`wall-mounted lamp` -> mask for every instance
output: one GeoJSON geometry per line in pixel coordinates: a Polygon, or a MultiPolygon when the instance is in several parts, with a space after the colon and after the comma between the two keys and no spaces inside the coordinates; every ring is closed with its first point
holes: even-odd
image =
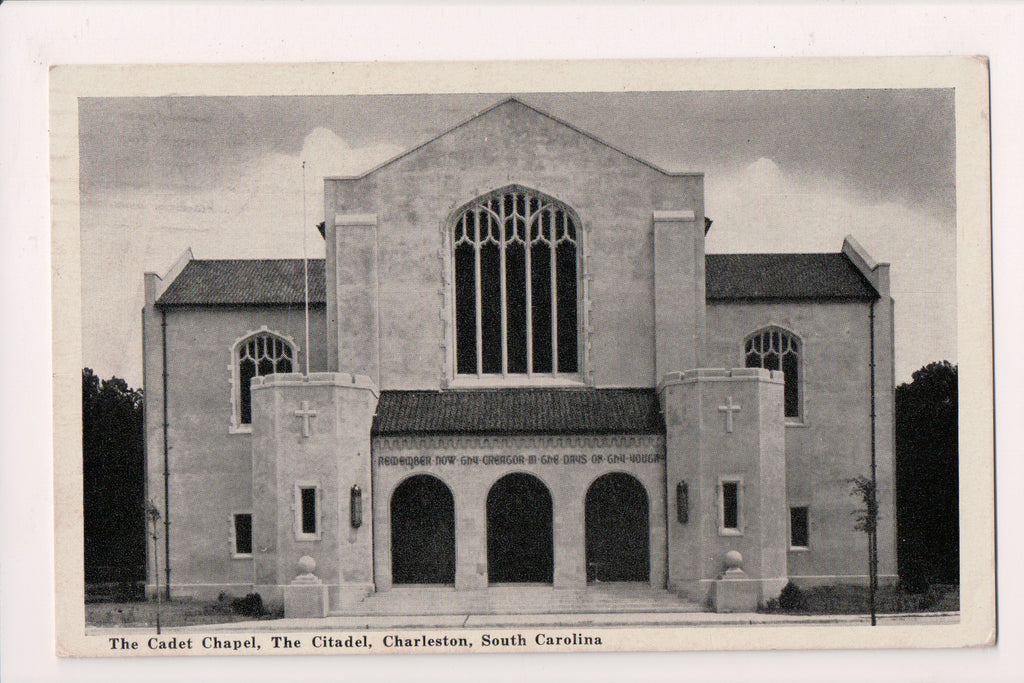
{"type": "Polygon", "coordinates": [[[362,523],[362,493],[359,485],[355,485],[351,488],[350,495],[350,502],[351,524],[352,528],[359,528],[362,523]]]}

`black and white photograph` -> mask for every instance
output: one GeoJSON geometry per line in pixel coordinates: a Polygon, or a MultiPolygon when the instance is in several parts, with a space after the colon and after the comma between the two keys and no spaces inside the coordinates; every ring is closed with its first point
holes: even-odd
{"type": "Polygon", "coordinates": [[[580,3],[447,5],[316,3],[10,3],[0,5],[0,307],[8,363],[0,391],[0,678],[6,681],[276,681],[280,680],[551,681],[1012,681],[1021,669],[1019,434],[1021,241],[1021,9],[1009,5],[580,3]]]}
{"type": "MultiPolygon", "coordinates": [[[[447,83],[445,66],[335,66],[343,85],[259,95],[207,91],[202,70],[164,73],[201,93],[148,84],[140,94],[105,94],[103,70],[71,69],[55,75],[54,138],[73,130],[74,154],[54,162],[77,175],[72,225],[53,237],[75,236],[80,300],[81,450],[79,462],[59,452],[56,473],[81,496],[81,527],[58,529],[58,555],[78,563],[81,592],[58,597],[64,653],[97,656],[535,652],[983,645],[992,615],[992,560],[978,555],[961,571],[961,476],[990,468],[991,451],[961,452],[957,346],[990,330],[964,330],[958,286],[988,288],[988,271],[977,266],[989,219],[964,210],[987,206],[987,175],[958,161],[988,139],[961,122],[985,102],[985,63],[952,58],[928,61],[870,60],[831,64],[737,63],[741,73],[769,73],[784,86],[702,87],[687,64],[560,64],[572,89],[540,89],[509,65],[487,64],[447,83]],[[893,86],[848,77],[881,66],[901,75],[893,86]],[[616,72],[634,87],[599,88],[601,74],[616,72]],[[414,86],[428,72],[445,85],[429,93],[414,86]],[[651,73],[676,76],[674,88],[648,86],[651,73]],[[982,600],[963,605],[963,579],[982,600]]],[[[295,65],[274,76],[315,85],[323,72],[295,65]]]]}

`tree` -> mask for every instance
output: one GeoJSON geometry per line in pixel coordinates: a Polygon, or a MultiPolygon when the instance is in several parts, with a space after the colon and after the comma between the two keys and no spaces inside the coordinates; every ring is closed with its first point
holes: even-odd
{"type": "Polygon", "coordinates": [[[135,582],[145,579],[145,544],[146,524],[144,494],[143,395],[141,390],[130,388],[124,380],[116,377],[103,381],[88,367],[82,372],[83,428],[83,495],[85,578],[87,582],[135,582]]]}
{"type": "Polygon", "coordinates": [[[153,573],[155,584],[156,610],[156,628],[158,636],[161,632],[161,596],[159,572],[159,523],[161,519],[161,515],[157,506],[151,500],[146,502],[146,517],[150,525],[150,536],[152,540],[153,556],[153,573]]]}
{"type": "Polygon", "coordinates": [[[909,590],[922,590],[932,583],[955,583],[959,582],[958,419],[957,367],[946,361],[930,363],[913,373],[912,382],[897,386],[895,399],[898,562],[901,581],[909,590]]]}
{"type": "Polygon", "coordinates": [[[859,476],[849,481],[852,486],[851,494],[859,497],[864,507],[854,511],[856,516],[855,529],[868,535],[869,561],[869,604],[871,625],[876,626],[876,601],[878,568],[876,535],[879,513],[879,509],[876,492],[876,481],[872,478],[859,476]]]}

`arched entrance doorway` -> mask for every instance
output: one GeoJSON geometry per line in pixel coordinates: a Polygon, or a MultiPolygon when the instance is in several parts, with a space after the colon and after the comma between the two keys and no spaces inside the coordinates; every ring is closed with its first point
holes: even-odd
{"type": "Polygon", "coordinates": [[[649,535],[649,511],[647,494],[642,484],[633,476],[622,473],[611,473],[599,477],[588,489],[585,505],[585,538],[588,581],[648,581],[650,574],[649,535]]]}
{"type": "Polygon", "coordinates": [[[428,475],[417,475],[404,480],[394,491],[390,503],[392,579],[394,584],[425,583],[453,583],[455,575],[455,547],[454,502],[450,489],[438,478],[428,475]]]}
{"type": "Polygon", "coordinates": [[[493,485],[487,497],[487,526],[488,578],[490,583],[509,582],[530,582],[553,583],[553,567],[552,498],[546,486],[536,477],[522,473],[513,473],[502,478],[493,485]]]}

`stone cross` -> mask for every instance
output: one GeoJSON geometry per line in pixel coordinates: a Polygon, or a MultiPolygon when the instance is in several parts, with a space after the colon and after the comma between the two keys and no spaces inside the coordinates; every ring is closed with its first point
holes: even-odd
{"type": "Polygon", "coordinates": [[[726,405],[719,406],[718,411],[726,413],[726,433],[733,433],[733,413],[742,410],[739,404],[733,404],[731,395],[727,397],[726,405]]]}
{"type": "Polygon", "coordinates": [[[309,401],[302,401],[300,410],[293,411],[295,416],[301,418],[303,422],[302,427],[302,433],[303,437],[310,437],[310,419],[316,416],[317,412],[311,409],[309,401]]]}

